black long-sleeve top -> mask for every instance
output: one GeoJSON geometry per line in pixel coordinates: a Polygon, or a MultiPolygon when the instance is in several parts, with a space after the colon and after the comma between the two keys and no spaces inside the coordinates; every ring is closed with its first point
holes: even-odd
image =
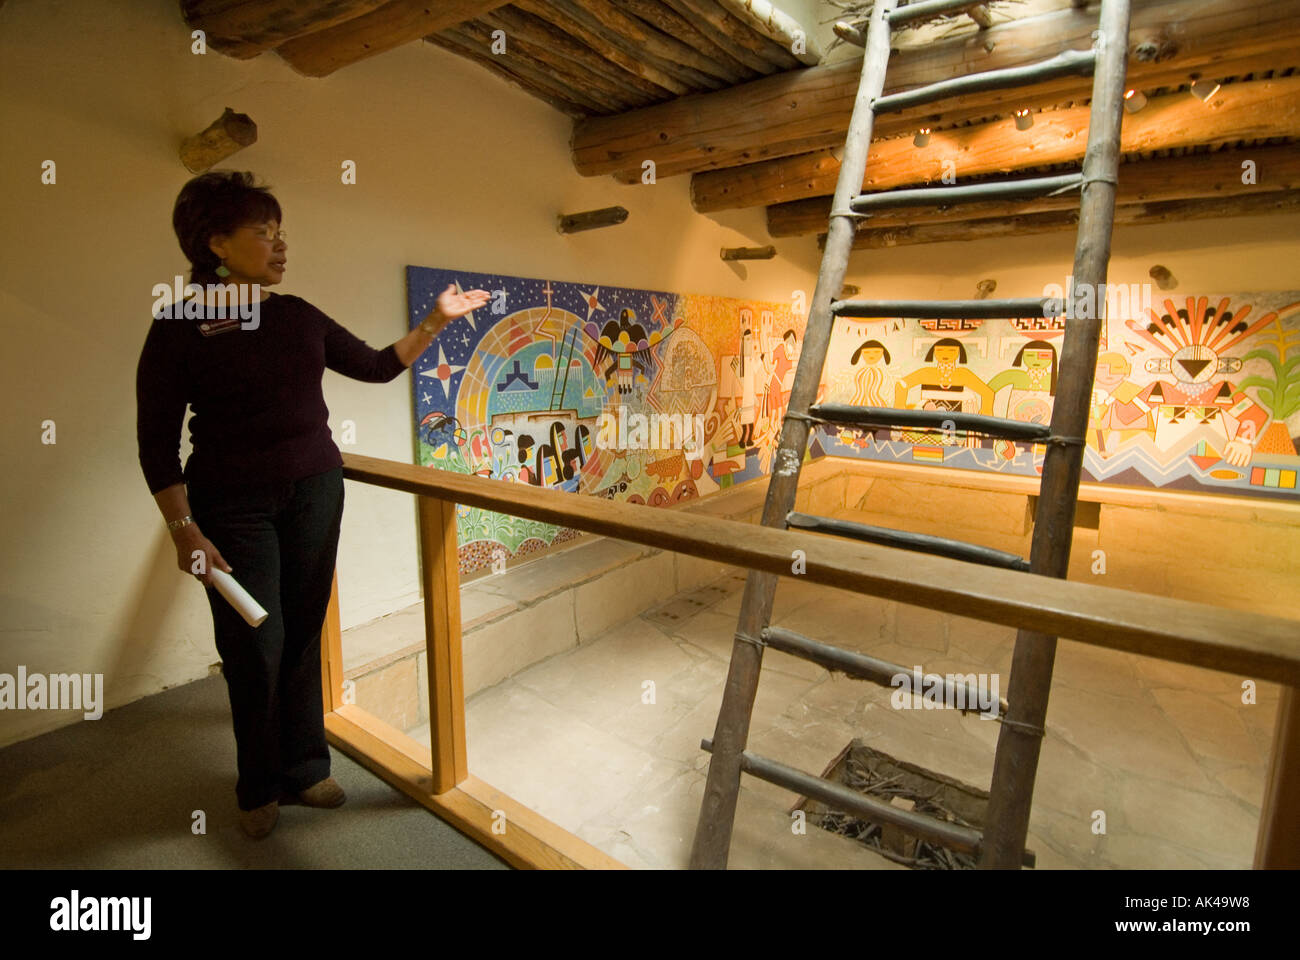
{"type": "Polygon", "coordinates": [[[302,479],[342,465],[341,454],[332,440],[322,388],[323,371],[327,368],[358,380],[378,383],[391,381],[406,369],[392,346],[377,351],[298,296],[272,294],[259,304],[256,329],[217,320],[155,317],[148,333],[137,368],[137,436],[140,462],[151,494],[183,481],[202,483],[206,487],[243,487],[302,479]],[[187,403],[195,413],[190,422],[192,452],[183,471],[178,454],[187,403]]]}

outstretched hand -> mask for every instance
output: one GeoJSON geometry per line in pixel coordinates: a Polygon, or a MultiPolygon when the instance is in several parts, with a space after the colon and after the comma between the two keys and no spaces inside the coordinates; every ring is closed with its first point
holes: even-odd
{"type": "Polygon", "coordinates": [[[459,294],[455,293],[455,284],[449,284],[447,288],[438,296],[434,310],[423,321],[440,329],[451,321],[483,306],[491,296],[486,290],[476,289],[459,294]]]}

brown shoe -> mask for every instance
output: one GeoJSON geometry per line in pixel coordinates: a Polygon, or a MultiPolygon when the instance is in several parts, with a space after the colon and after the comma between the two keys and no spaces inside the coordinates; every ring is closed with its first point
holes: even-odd
{"type": "Polygon", "coordinates": [[[279,805],[277,801],[273,801],[260,807],[248,811],[240,810],[239,815],[240,826],[247,836],[253,839],[261,839],[268,835],[277,824],[279,815],[279,805]]]}
{"type": "Polygon", "coordinates": [[[336,781],[330,777],[306,789],[298,794],[298,799],[306,806],[330,808],[337,807],[343,804],[346,799],[345,793],[336,781]]]}

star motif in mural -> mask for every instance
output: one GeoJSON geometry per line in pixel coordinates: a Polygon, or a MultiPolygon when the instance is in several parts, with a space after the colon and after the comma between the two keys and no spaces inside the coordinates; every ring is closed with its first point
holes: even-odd
{"type": "Polygon", "coordinates": [[[582,295],[587,305],[587,315],[586,319],[589,321],[592,315],[596,310],[605,311],[606,308],[600,303],[598,298],[599,290],[599,285],[590,293],[583,293],[582,295]]]}
{"type": "Polygon", "coordinates": [[[439,344],[438,364],[430,369],[421,371],[420,375],[437,379],[443,387],[446,398],[450,398],[450,389],[449,384],[451,376],[466,369],[463,365],[452,365],[448,363],[443,347],[439,344]]]}
{"type": "MultiPolygon", "coordinates": [[[[472,330],[477,331],[475,313],[477,311],[471,311],[463,315],[466,321],[472,330]]],[[[454,282],[457,294],[464,294],[464,289],[457,279],[454,282]]]]}

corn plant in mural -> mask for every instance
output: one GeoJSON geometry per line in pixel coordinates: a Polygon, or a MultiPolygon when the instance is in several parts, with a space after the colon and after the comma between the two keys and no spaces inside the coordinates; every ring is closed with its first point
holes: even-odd
{"type": "Polygon", "coordinates": [[[1288,357],[1289,350],[1300,341],[1300,330],[1286,330],[1283,326],[1283,316],[1300,308],[1300,304],[1292,304],[1278,312],[1271,326],[1257,335],[1257,340],[1264,340],[1273,349],[1259,348],[1252,350],[1245,355],[1244,360],[1260,359],[1268,363],[1272,370],[1273,378],[1257,375],[1249,376],[1241,381],[1240,388],[1254,387],[1261,404],[1271,415],[1272,421],[1260,440],[1259,449],[1263,451],[1291,454],[1296,451],[1286,422],[1300,410],[1300,354],[1288,357]]]}

